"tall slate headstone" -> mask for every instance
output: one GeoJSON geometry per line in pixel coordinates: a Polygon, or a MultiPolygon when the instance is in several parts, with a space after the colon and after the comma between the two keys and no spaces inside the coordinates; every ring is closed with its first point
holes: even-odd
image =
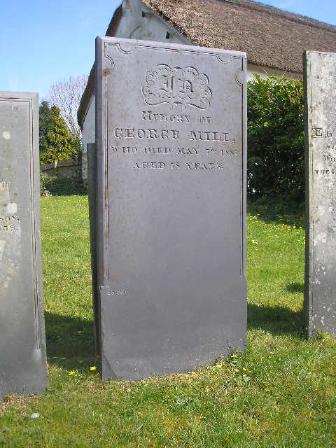
{"type": "Polygon", "coordinates": [[[41,256],[39,226],[39,202],[40,192],[39,188],[38,119],[38,99],[36,94],[8,93],[0,93],[0,399],[11,393],[21,393],[25,394],[38,393],[46,389],[47,375],[41,273],[41,256]]]}
{"type": "Polygon", "coordinates": [[[97,355],[101,353],[100,344],[101,337],[100,334],[100,313],[98,296],[97,281],[97,226],[96,222],[97,218],[97,157],[95,145],[96,144],[88,143],[87,148],[88,188],[89,215],[90,225],[90,236],[91,258],[92,286],[92,294],[94,318],[95,334],[95,342],[97,355]]]}
{"type": "Polygon", "coordinates": [[[324,331],[336,335],[336,53],[306,52],[305,59],[306,135],[306,246],[305,312],[308,335],[313,335],[320,331],[324,331]]]}
{"type": "Polygon", "coordinates": [[[97,278],[101,327],[102,378],[122,378],[137,379],[157,374],[187,371],[214,361],[219,356],[244,347],[246,324],[245,236],[246,146],[246,58],[244,53],[196,47],[112,38],[98,38],[96,50],[96,137],[97,159],[97,278]]]}

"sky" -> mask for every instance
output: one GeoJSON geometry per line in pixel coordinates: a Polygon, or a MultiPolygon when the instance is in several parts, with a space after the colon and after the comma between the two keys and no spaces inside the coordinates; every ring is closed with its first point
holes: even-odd
{"type": "MultiPolygon", "coordinates": [[[[1,19],[0,30],[0,91],[30,91],[39,92],[41,98],[46,97],[51,84],[78,75],[88,74],[94,60],[94,40],[97,35],[104,35],[108,25],[116,7],[120,4],[120,0],[0,0],[1,19]]],[[[336,25],[336,0],[265,0],[267,4],[310,17],[336,25]]]]}
{"type": "Polygon", "coordinates": [[[288,11],[314,18],[321,21],[331,24],[336,25],[336,4],[335,0],[264,0],[263,3],[288,11]]]}
{"type": "Polygon", "coordinates": [[[28,91],[39,92],[40,99],[47,95],[49,89],[52,84],[70,77],[87,74],[90,70],[94,60],[95,36],[104,35],[115,9],[122,1],[115,0],[0,0],[0,91],[28,91]]]}

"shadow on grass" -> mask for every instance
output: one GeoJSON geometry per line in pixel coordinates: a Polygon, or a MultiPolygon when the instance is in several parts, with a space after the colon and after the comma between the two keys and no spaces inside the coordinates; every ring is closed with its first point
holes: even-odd
{"type": "Polygon", "coordinates": [[[248,304],[248,328],[253,329],[262,329],[274,335],[291,335],[299,337],[303,337],[304,333],[304,315],[303,311],[296,312],[285,307],[277,306],[273,307],[253,304],[248,304]]]}
{"type": "MultiPolygon", "coordinates": [[[[94,326],[92,321],[88,321],[77,317],[65,316],[53,313],[46,312],[45,316],[46,320],[46,328],[48,360],[50,364],[56,365],[67,370],[80,369],[84,366],[95,362],[95,345],[94,326]]],[[[278,306],[273,307],[267,306],[260,306],[253,304],[248,304],[248,327],[254,329],[261,329],[276,335],[292,335],[298,337],[303,337],[304,331],[304,317],[303,312],[296,312],[284,307],[278,306]]]]}
{"type": "Polygon", "coordinates": [[[45,315],[48,362],[68,370],[80,368],[85,364],[92,363],[95,358],[95,345],[94,326],[92,321],[88,321],[77,317],[59,315],[54,313],[46,312],[45,315]]]}
{"type": "Polygon", "coordinates": [[[304,283],[294,282],[289,284],[286,287],[286,291],[290,292],[291,293],[304,293],[304,283]]]}
{"type": "Polygon", "coordinates": [[[251,202],[248,203],[248,212],[253,215],[256,215],[266,223],[270,223],[285,224],[293,226],[294,225],[298,227],[304,227],[305,224],[304,219],[304,203],[287,202],[276,198],[267,198],[267,200],[251,202]]]}

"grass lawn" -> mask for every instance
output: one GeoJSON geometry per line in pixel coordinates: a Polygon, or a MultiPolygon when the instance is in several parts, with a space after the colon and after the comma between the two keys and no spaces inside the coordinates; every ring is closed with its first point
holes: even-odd
{"type": "Polygon", "coordinates": [[[88,216],[86,196],[57,196],[42,198],[42,232],[44,263],[44,281],[49,372],[49,389],[42,397],[9,397],[0,408],[0,447],[140,447],[212,447],[287,447],[336,447],[336,339],[326,335],[307,341],[303,334],[303,298],[304,232],[299,220],[289,217],[271,216],[269,211],[250,212],[248,220],[248,265],[249,297],[248,314],[249,324],[247,349],[244,354],[232,356],[227,360],[198,372],[139,382],[101,382],[98,372],[90,372],[89,368],[95,365],[92,319],[88,216]],[[39,414],[38,418],[30,418],[35,413],[39,414]]]}

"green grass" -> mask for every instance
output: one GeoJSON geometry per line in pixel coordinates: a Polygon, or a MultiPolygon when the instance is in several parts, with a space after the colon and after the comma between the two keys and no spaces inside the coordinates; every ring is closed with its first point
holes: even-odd
{"type": "Polygon", "coordinates": [[[309,341],[304,338],[302,309],[303,299],[304,233],[301,220],[291,216],[278,216],[265,208],[251,212],[248,221],[248,264],[249,296],[248,315],[249,324],[247,349],[244,354],[236,355],[198,372],[139,382],[101,382],[98,373],[89,371],[89,367],[95,365],[92,320],[90,263],[86,196],[64,196],[42,198],[42,231],[44,262],[44,280],[49,372],[49,389],[42,397],[10,397],[0,409],[0,446],[6,447],[177,447],[245,447],[336,447],[336,404],[335,391],[336,339],[324,335],[309,341]],[[39,413],[39,418],[31,419],[32,413],[39,413]]]}

